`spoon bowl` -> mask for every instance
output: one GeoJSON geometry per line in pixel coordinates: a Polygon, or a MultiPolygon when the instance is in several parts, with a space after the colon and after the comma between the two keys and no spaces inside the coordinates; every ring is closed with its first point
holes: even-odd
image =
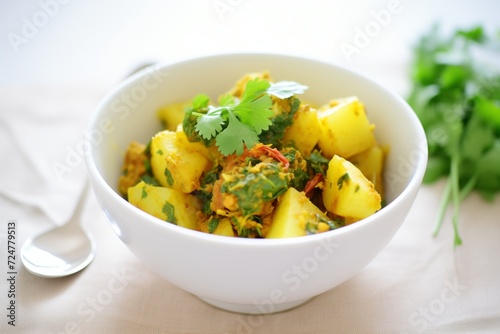
{"type": "Polygon", "coordinates": [[[95,245],[91,237],[83,229],[80,224],[81,217],[89,189],[89,183],[87,182],[82,192],[76,209],[72,216],[66,224],[50,230],[26,241],[21,248],[21,260],[28,271],[35,275],[43,277],[61,277],[73,274],[83,269],[93,260],[95,253],[95,245]]]}

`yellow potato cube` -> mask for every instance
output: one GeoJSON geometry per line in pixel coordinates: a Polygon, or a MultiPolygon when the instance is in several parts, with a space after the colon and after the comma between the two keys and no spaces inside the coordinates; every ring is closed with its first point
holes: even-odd
{"type": "Polygon", "coordinates": [[[358,222],[358,221],[362,219],[350,217],[344,217],[344,222],[345,226],[358,222]]]}
{"type": "Polygon", "coordinates": [[[177,136],[178,142],[180,146],[185,146],[190,147],[207,158],[211,163],[218,159],[222,157],[221,153],[218,151],[218,147],[214,145],[207,147],[200,143],[190,142],[182,128],[182,124],[177,127],[177,136]]]}
{"type": "Polygon", "coordinates": [[[363,174],[369,181],[373,183],[376,191],[380,194],[382,198],[384,197],[383,174],[385,154],[385,150],[381,148],[378,144],[368,149],[351,157],[352,158],[347,159],[356,166],[363,174]]]}
{"type": "Polygon", "coordinates": [[[186,138],[184,132],[176,132],[165,130],[155,135],[152,139],[150,147],[151,159],[151,167],[154,176],[162,186],[179,190],[185,193],[190,193],[198,188],[200,183],[200,178],[203,173],[211,168],[211,161],[207,158],[209,155],[207,149],[203,144],[189,142],[186,138]]]}
{"type": "Polygon", "coordinates": [[[284,134],[283,141],[286,144],[292,144],[296,149],[300,151],[303,156],[308,156],[316,145],[320,137],[321,129],[319,123],[317,114],[315,109],[306,104],[301,104],[301,105],[295,114],[293,120],[293,124],[286,129],[284,134]]]}
{"type": "Polygon", "coordinates": [[[322,194],[324,206],[330,212],[343,217],[348,217],[361,219],[369,216],[381,209],[381,198],[370,181],[364,176],[358,168],[345,159],[336,155],[330,160],[322,194]]]}
{"type": "Polygon", "coordinates": [[[249,81],[259,78],[258,79],[269,81],[272,81],[270,75],[268,71],[264,71],[262,72],[256,72],[248,73],[242,76],[237,82],[234,87],[229,90],[226,94],[232,95],[238,98],[241,98],[248,82],[249,81]]]}
{"type": "Polygon", "coordinates": [[[178,125],[182,123],[184,116],[184,111],[185,107],[189,105],[189,102],[182,102],[178,103],[170,104],[161,108],[157,111],[157,115],[164,125],[166,130],[175,131],[178,125]]]}
{"type": "Polygon", "coordinates": [[[198,215],[201,208],[201,204],[198,198],[193,195],[184,193],[175,189],[152,186],[142,181],[128,190],[128,200],[131,204],[144,211],[162,220],[184,227],[195,230],[197,229],[198,215]]]}
{"type": "Polygon", "coordinates": [[[306,227],[307,223],[312,223],[317,226],[322,220],[327,221],[328,219],[325,214],[308,199],[303,192],[299,192],[294,188],[289,188],[285,194],[280,199],[275,211],[272,223],[265,237],[268,238],[282,238],[303,236],[306,235],[306,227]]]}
{"type": "Polygon", "coordinates": [[[199,230],[206,233],[209,233],[216,235],[228,236],[233,237],[235,236],[235,232],[234,232],[232,223],[230,218],[224,217],[219,220],[217,225],[214,230],[210,232],[210,227],[211,221],[210,217],[208,220],[200,221],[199,224],[199,230]]]}
{"type": "Polygon", "coordinates": [[[348,158],[369,148],[375,144],[374,127],[367,118],[363,104],[359,101],[357,97],[348,97],[348,98],[337,100],[332,100],[328,106],[324,106],[317,112],[321,130],[321,135],[319,139],[318,145],[327,159],[337,155],[348,158]]]}

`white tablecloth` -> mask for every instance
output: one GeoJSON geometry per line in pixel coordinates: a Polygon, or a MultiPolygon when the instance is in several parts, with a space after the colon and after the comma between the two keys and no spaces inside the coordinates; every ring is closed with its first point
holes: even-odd
{"type": "MultiPolygon", "coordinates": [[[[59,12],[28,43],[19,45],[20,53],[14,56],[11,42],[7,40],[6,61],[1,62],[3,76],[0,80],[0,257],[0,333],[338,333],[500,333],[500,197],[490,204],[474,194],[462,203],[460,215],[460,230],[464,245],[453,248],[453,230],[448,216],[438,237],[430,236],[444,182],[422,187],[408,217],[389,245],[365,268],[349,281],[295,309],[283,313],[261,316],[240,315],[216,309],[158,277],[136,259],[114,233],[91,195],[85,212],[84,225],[97,241],[97,256],[87,269],[70,277],[54,279],[36,277],[27,272],[16,256],[15,297],[9,296],[10,285],[7,264],[7,224],[15,220],[17,227],[17,252],[26,239],[64,222],[71,214],[86,175],[85,165],[79,149],[84,125],[100,100],[133,65],[131,59],[141,59],[154,43],[164,46],[153,58],[175,59],[204,52],[251,50],[308,53],[342,62],[372,75],[401,94],[407,87],[408,44],[400,44],[405,31],[441,15],[453,23],[491,21],[496,6],[484,0],[468,4],[401,1],[403,11],[393,17],[393,22],[348,62],[339,47],[341,42],[354,43],[355,30],[376,19],[370,12],[388,8],[390,1],[378,1],[371,6],[363,2],[291,2],[231,1],[233,9],[220,18],[214,8],[217,1],[196,2],[200,10],[188,11],[194,2],[168,2],[171,11],[147,10],[129,4],[116,11],[88,10],[80,16],[81,3],[60,4],[59,12]],[[98,38],[103,35],[122,36],[120,30],[106,21],[115,14],[117,22],[127,27],[127,43],[117,44],[118,52],[98,38]],[[133,27],[158,24],[165,15],[165,41],[136,32],[133,27]],[[67,19],[72,17],[77,23],[92,15],[102,31],[87,22],[78,32],[67,19]],[[11,300],[16,303],[15,327],[8,325],[11,300]],[[93,54],[82,46],[97,45],[93,54]],[[65,26],[74,35],[62,36],[65,26]],[[281,24],[269,24],[274,16],[281,24]],[[70,167],[61,172],[61,164],[70,167]],[[128,50],[136,56],[127,58],[128,50]],[[274,28],[272,36],[264,35],[274,28]],[[94,44],[88,36],[97,37],[94,44]]],[[[10,32],[21,33],[23,16],[32,22],[41,5],[32,1],[33,6],[7,18],[4,3],[0,7],[5,36],[10,32]]]]}

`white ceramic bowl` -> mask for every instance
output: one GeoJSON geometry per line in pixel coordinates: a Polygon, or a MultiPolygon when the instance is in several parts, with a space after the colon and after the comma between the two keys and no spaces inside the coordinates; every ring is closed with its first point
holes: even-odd
{"type": "Polygon", "coordinates": [[[227,54],[194,59],[151,67],[135,74],[116,87],[99,105],[87,128],[86,144],[89,149],[86,158],[91,183],[100,206],[118,236],[140,260],[161,277],[211,304],[226,310],[245,313],[270,313],[289,309],[339,285],[360,271],[387,245],[404,220],[417,194],[427,162],[427,145],[423,130],[415,114],[403,99],[365,76],[335,65],[319,61],[291,56],[268,54],[227,54]],[[387,206],[363,221],[326,233],[289,239],[248,239],[217,236],[187,229],[162,221],[136,208],[120,197],[116,190],[124,152],[130,141],[137,140],[146,143],[160,128],[156,115],[156,109],[170,103],[191,100],[196,94],[206,93],[215,98],[234,84],[245,72],[269,70],[275,80],[293,80],[310,87],[302,99],[320,105],[333,98],[357,95],[365,105],[369,118],[376,126],[376,137],[380,143],[390,145],[385,174],[387,206]]]}

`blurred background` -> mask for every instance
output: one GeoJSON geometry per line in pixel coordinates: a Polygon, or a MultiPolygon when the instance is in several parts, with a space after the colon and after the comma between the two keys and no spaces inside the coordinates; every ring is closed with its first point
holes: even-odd
{"type": "Polygon", "coordinates": [[[56,0],[2,0],[0,4],[0,85],[82,83],[111,85],[142,63],[153,61],[171,62],[178,59],[216,53],[258,51],[298,54],[339,63],[367,73],[401,93],[405,91],[404,83],[398,78],[405,72],[411,53],[411,47],[420,35],[428,30],[435,23],[439,23],[445,31],[457,26],[466,28],[479,24],[493,30],[497,22],[500,4],[494,0],[459,1],[445,0],[378,0],[368,1],[314,0],[310,1],[288,0],[217,0],[157,1],[110,0],[106,1],[56,0]],[[387,71],[389,63],[395,69],[387,71]]]}

